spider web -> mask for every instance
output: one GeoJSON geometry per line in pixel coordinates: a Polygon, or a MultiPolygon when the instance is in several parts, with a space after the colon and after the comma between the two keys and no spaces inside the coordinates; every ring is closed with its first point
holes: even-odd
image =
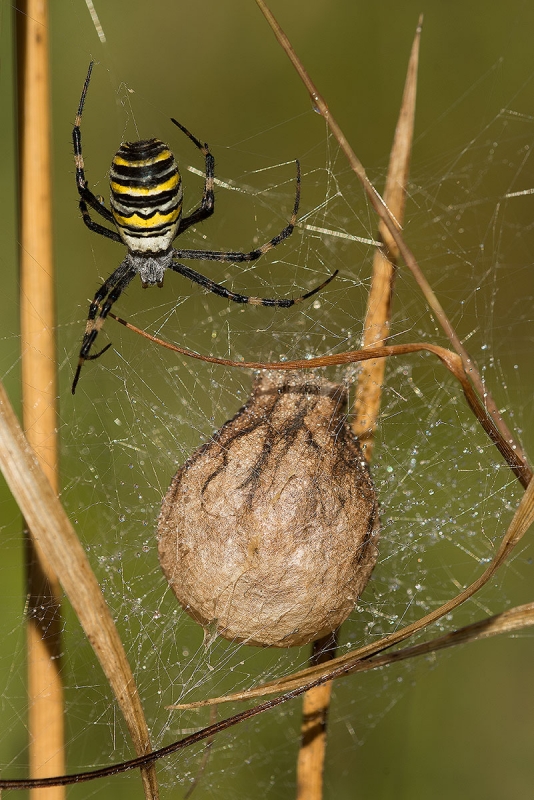
{"type": "MultiPolygon", "coordinates": [[[[76,301],[73,305],[72,277],[66,277],[59,301],[63,502],[86,549],[121,634],[143,703],[155,748],[208,724],[210,710],[168,711],[166,706],[242,690],[308,665],[309,648],[262,650],[210,637],[180,609],[158,566],[155,525],[162,498],[177,468],[247,401],[251,374],[187,360],[154,345],[108,321],[98,340],[115,345],[102,359],[84,366],[75,402],[67,397],[89,297],[124,255],[119,248],[84,231],[72,202],[64,274],[76,253],[76,301]]],[[[167,275],[164,290],[143,291],[136,281],[117,304],[117,312],[143,329],[196,351],[234,359],[292,359],[359,348],[377,223],[334,142],[311,109],[276,113],[272,131],[254,125],[227,147],[209,139],[217,161],[216,213],[212,220],[187,233],[187,248],[220,249],[257,247],[284,226],[292,208],[295,170],[289,151],[297,150],[303,168],[301,218],[292,238],[253,266],[193,265],[234,291],[263,296],[297,296],[339,268],[340,274],[324,292],[296,309],[265,309],[228,303],[174,275],[167,275]]],[[[437,126],[453,130],[466,108],[495,89],[498,66],[471,80],[419,133],[415,145],[404,234],[510,424],[526,447],[532,424],[530,348],[532,340],[532,172],[530,158],[534,119],[528,112],[532,93],[527,82],[508,90],[504,105],[496,95],[484,114],[444,147],[431,146],[437,126]]],[[[466,407],[458,385],[430,355],[390,360],[372,470],[381,505],[382,530],[379,561],[368,587],[342,630],[339,653],[394,631],[435,608],[476,577],[493,554],[522,492],[466,407]]],[[[294,794],[294,767],[299,741],[300,705],[294,702],[216,737],[200,780],[196,796],[285,797],[294,794]]],[[[431,659],[344,680],[335,687],[329,730],[327,796],[348,796],[365,759],[356,749],[386,727],[390,709],[412,695],[410,685],[434,663],[431,659]]],[[[73,615],[65,609],[64,671],[70,772],[117,762],[132,755],[129,740],[112,695],[73,615]]],[[[111,72],[109,114],[95,120],[99,87],[92,85],[83,130],[87,172],[95,193],[106,194],[106,170],[120,140],[142,137],[156,113],[156,135],[169,142],[168,106],[141,93],[132,95],[111,72]]],[[[26,775],[23,617],[19,591],[14,589],[16,610],[6,616],[2,670],[2,774],[16,777],[26,775]]],[[[445,631],[531,598],[515,589],[530,574],[527,553],[520,551],[496,582],[431,631],[445,631]]],[[[396,283],[391,342],[425,341],[447,345],[408,272],[401,268],[396,283]]],[[[159,763],[163,797],[186,792],[198,774],[205,749],[203,744],[159,763]]],[[[183,141],[171,143],[181,165],[190,211],[203,190],[198,155],[183,141]]],[[[72,796],[142,795],[137,774],[70,789],[72,796]]],[[[371,158],[370,178],[382,189],[387,158],[371,158]]],[[[5,527],[9,554],[19,545],[15,513],[5,527]]],[[[65,118],[71,119],[84,71],[82,67],[65,118]]],[[[16,366],[9,338],[4,377],[16,366]]],[[[348,372],[333,368],[324,374],[342,381],[348,372]]],[[[219,709],[220,717],[242,708],[233,704],[219,709]]],[[[93,81],[104,83],[105,66],[93,81]]]]}

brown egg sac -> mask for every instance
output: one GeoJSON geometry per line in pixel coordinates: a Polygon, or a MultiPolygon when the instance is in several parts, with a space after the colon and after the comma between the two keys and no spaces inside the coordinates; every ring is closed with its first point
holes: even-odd
{"type": "Polygon", "coordinates": [[[332,631],[347,618],[368,581],[377,558],[379,515],[375,490],[358,442],[345,422],[347,395],[344,387],[305,373],[264,372],[256,379],[249,402],[178,470],[164,499],[158,525],[159,557],[165,576],[184,609],[204,627],[209,626],[225,638],[251,645],[285,647],[304,644],[332,631]]]}

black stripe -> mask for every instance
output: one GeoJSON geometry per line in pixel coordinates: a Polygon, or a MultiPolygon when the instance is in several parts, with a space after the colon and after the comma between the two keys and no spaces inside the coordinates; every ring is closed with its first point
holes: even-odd
{"type": "Polygon", "coordinates": [[[164,143],[157,139],[143,140],[137,142],[122,144],[115,155],[127,161],[137,161],[148,158],[154,158],[165,150],[169,149],[164,143]]]}
{"type": "Polygon", "coordinates": [[[172,223],[167,223],[149,228],[143,228],[130,226],[122,224],[120,225],[120,229],[129,235],[138,238],[146,238],[154,236],[164,236],[177,222],[172,223]]]}
{"type": "MultiPolygon", "coordinates": [[[[142,219],[147,220],[151,219],[156,213],[161,213],[167,215],[171,214],[177,208],[181,205],[181,201],[178,201],[171,207],[162,211],[159,207],[151,209],[148,213],[144,214],[137,210],[133,210],[128,214],[128,210],[124,211],[119,208],[117,208],[112,204],[114,209],[119,216],[128,218],[135,214],[142,219]]],[[[117,223],[122,227],[123,227],[123,223],[117,223]]],[[[175,223],[165,223],[166,225],[175,223]]],[[[128,206],[124,205],[127,210],[128,206]]]]}
{"type": "Polygon", "coordinates": [[[124,178],[118,177],[111,172],[110,175],[110,182],[118,184],[118,185],[127,189],[133,188],[148,189],[153,189],[166,182],[175,176],[179,177],[176,185],[175,190],[181,185],[181,181],[178,171],[176,170],[171,170],[162,176],[160,175],[156,175],[145,177],[139,179],[131,178],[126,179],[124,178]]]}
{"type": "Polygon", "coordinates": [[[168,171],[169,175],[173,172],[179,172],[174,158],[171,154],[170,158],[148,165],[134,164],[131,166],[118,165],[113,161],[111,167],[110,176],[118,179],[118,182],[126,181],[130,180],[144,182],[148,180],[152,180],[154,177],[161,181],[164,174],[168,171]]]}
{"type": "MultiPolygon", "coordinates": [[[[160,208],[179,195],[175,188],[174,189],[148,196],[134,196],[127,193],[122,194],[118,194],[113,191],[111,193],[114,202],[126,208],[160,208]]],[[[172,207],[175,208],[177,204],[172,207]]]]}

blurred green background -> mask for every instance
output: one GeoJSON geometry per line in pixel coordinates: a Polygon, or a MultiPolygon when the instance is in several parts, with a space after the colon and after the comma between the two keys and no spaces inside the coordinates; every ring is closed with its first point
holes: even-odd
{"type": "MultiPolygon", "coordinates": [[[[153,545],[154,508],[177,464],[246,398],[247,379],[177,362],[107,324],[115,349],[85,369],[74,401],[69,388],[90,295],[123,257],[121,247],[89,234],[79,218],[73,172],[71,128],[89,59],[97,60],[82,126],[87,173],[96,193],[107,196],[107,169],[121,140],[157,136],[170,143],[181,163],[202,169],[201,158],[167,121],[173,115],[213,148],[219,177],[258,191],[275,186],[263,196],[217,191],[217,213],[183,246],[244,249],[282,227],[292,202],[293,158],[300,157],[303,168],[302,214],[313,224],[371,238],[377,228],[371,211],[254,2],[205,0],[202,4],[171,2],[94,3],[108,41],[101,45],[83,0],[53,2],[50,20],[53,123],[55,253],[58,291],[58,346],[64,499],[92,553],[139,675],[153,647],[149,627],[139,611],[133,620],[119,591],[150,593],[140,575],[148,562],[152,578],[159,576],[153,545]],[[153,448],[146,463],[137,455],[149,439],[153,448]],[[112,570],[113,557],[121,562],[119,579],[112,570]],[[318,210],[326,194],[332,199],[325,212],[318,210]],[[125,535],[116,522],[129,515],[125,535]]],[[[533,195],[506,199],[505,194],[534,188],[534,172],[529,157],[534,135],[533,5],[526,2],[357,2],[346,0],[273,1],[271,6],[371,177],[381,189],[418,14],[424,11],[415,142],[405,235],[503,407],[510,411],[527,450],[533,448],[533,195]]],[[[325,782],[325,798],[531,798],[534,779],[531,670],[533,637],[526,633],[480,643],[407,667],[345,680],[335,688],[325,782]]],[[[416,532],[418,512],[440,518],[423,497],[434,483],[446,517],[457,502],[460,519],[450,522],[451,540],[426,560],[423,610],[443,601],[479,572],[482,548],[506,529],[518,490],[491,465],[500,463],[479,435],[469,444],[465,477],[457,475],[471,421],[452,401],[458,392],[437,367],[426,363],[405,374],[392,370],[404,389],[414,380],[423,397],[404,418],[396,416],[402,404],[391,390],[375,467],[385,516],[409,517],[416,532]],[[445,434],[435,434],[429,474],[405,478],[413,444],[424,439],[418,422],[434,415],[445,398],[445,434]],[[385,505],[400,499],[386,482],[396,468],[412,491],[409,512],[385,505]],[[474,534],[461,529],[480,492],[481,518],[470,517],[474,534]]],[[[304,232],[296,233],[279,266],[270,260],[253,270],[205,269],[217,281],[236,274],[236,290],[278,295],[313,286],[337,265],[343,273],[318,309],[300,317],[246,315],[170,276],[161,295],[133,284],[118,306],[120,314],[183,344],[219,355],[266,356],[284,351],[291,355],[357,344],[372,253],[368,246],[341,244],[304,232]]],[[[272,720],[264,717],[221,740],[197,789],[197,797],[293,797],[299,709],[296,702],[272,720]]],[[[25,743],[23,588],[19,515],[2,486],[2,615],[0,760],[2,777],[24,775],[25,743]]],[[[1,2],[1,241],[2,272],[0,370],[12,398],[19,400],[16,153],[13,77],[14,10],[1,2]]],[[[113,741],[114,718],[108,694],[73,619],[67,618],[69,770],[126,758],[129,747],[113,741]]],[[[240,664],[245,684],[305,662],[306,652],[273,655],[228,647],[204,655],[198,632],[185,621],[180,631],[198,652],[199,693],[219,693],[235,685],[223,678],[225,659],[240,664]]],[[[493,586],[449,624],[460,624],[532,599],[532,536],[493,586]]],[[[410,279],[401,271],[395,308],[395,335],[442,341],[410,279]]],[[[144,687],[149,719],[161,744],[178,738],[176,725],[165,728],[151,703],[172,681],[163,665],[180,646],[161,644],[158,673],[144,687]]],[[[166,796],[182,796],[198,765],[199,751],[162,768],[166,796]]],[[[141,796],[137,777],[70,789],[70,797],[141,796]]],[[[202,181],[184,169],[187,208],[200,196],[202,181]]],[[[386,580],[376,576],[375,603],[388,615],[386,580]]],[[[396,545],[384,534],[384,573],[396,545]]],[[[398,606],[403,623],[419,615],[403,601],[398,606]]],[[[407,546],[398,564],[412,575],[407,546]]]]}

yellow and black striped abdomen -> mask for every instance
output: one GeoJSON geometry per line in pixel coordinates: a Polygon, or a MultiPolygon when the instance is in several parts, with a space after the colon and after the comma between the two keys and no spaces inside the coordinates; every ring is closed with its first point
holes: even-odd
{"type": "Polygon", "coordinates": [[[130,251],[134,253],[161,253],[169,249],[176,235],[181,216],[183,195],[181,177],[173,154],[165,144],[157,138],[122,144],[114,158],[110,169],[111,209],[119,234],[130,251]]]}

